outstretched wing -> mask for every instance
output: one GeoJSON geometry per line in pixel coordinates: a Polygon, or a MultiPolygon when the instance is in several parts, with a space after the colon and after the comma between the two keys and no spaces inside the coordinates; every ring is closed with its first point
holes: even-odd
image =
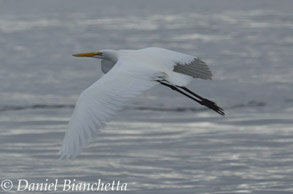
{"type": "Polygon", "coordinates": [[[147,66],[139,65],[134,61],[120,59],[111,70],[100,79],[84,91],[82,93],[78,99],[71,119],[63,141],[63,143],[59,153],[61,158],[67,158],[76,157],[80,152],[83,147],[87,145],[90,140],[101,126],[102,126],[113,116],[115,112],[122,108],[130,99],[138,95],[157,84],[154,80],[160,73],[146,67],[147,66]]]}
{"type": "MultiPolygon", "coordinates": [[[[213,78],[212,77],[212,73],[207,64],[203,61],[196,57],[189,55],[161,48],[153,47],[149,48],[141,49],[143,52],[147,52],[151,54],[151,56],[156,57],[160,60],[162,64],[164,64],[170,68],[173,72],[190,76],[194,78],[209,79],[213,78]]],[[[173,77],[176,77],[176,73],[175,75],[172,74],[173,77]]],[[[179,79],[184,79],[184,77],[180,77],[179,79]]]]}

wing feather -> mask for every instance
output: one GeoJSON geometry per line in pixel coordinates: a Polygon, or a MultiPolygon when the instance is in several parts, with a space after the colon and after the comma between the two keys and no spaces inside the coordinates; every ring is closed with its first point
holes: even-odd
{"type": "Polygon", "coordinates": [[[190,62],[176,62],[176,64],[174,67],[173,71],[176,72],[181,73],[192,76],[193,78],[210,79],[212,78],[212,74],[207,64],[201,60],[197,58],[195,58],[190,62]]]}
{"type": "Polygon", "coordinates": [[[161,48],[152,47],[150,48],[141,49],[142,52],[150,53],[148,54],[151,56],[161,62],[160,63],[169,68],[170,72],[167,72],[168,75],[171,83],[179,85],[185,85],[191,81],[193,79],[188,79],[183,76],[187,74],[191,78],[211,79],[212,77],[212,73],[208,66],[205,62],[198,58],[193,56],[177,52],[161,48]],[[187,80],[185,81],[181,81],[185,79],[187,80]]]}
{"type": "Polygon", "coordinates": [[[134,61],[126,60],[128,64],[124,63],[121,58],[110,71],[84,91],[82,93],[78,99],[71,119],[68,126],[63,142],[62,146],[59,153],[61,158],[74,158],[80,153],[81,149],[87,145],[89,141],[96,133],[98,129],[105,125],[106,122],[131,99],[157,84],[158,83],[153,80],[159,72],[156,72],[152,69],[147,69],[147,67],[141,65],[139,69],[134,61]]]}

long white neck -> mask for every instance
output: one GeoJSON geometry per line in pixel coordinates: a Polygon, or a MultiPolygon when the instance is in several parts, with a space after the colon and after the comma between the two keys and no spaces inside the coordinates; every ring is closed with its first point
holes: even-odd
{"type": "Polygon", "coordinates": [[[110,61],[115,62],[118,60],[118,52],[115,50],[102,50],[101,53],[102,51],[102,56],[100,57],[99,58],[110,61]]]}

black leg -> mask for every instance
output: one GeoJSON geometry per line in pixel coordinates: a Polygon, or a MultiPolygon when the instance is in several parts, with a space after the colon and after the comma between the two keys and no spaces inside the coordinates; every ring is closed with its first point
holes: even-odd
{"type": "Polygon", "coordinates": [[[194,96],[195,96],[200,99],[202,100],[202,105],[204,105],[214,110],[220,114],[223,115],[225,115],[224,110],[222,108],[218,107],[216,103],[200,96],[192,91],[185,87],[178,86],[181,88],[187,92],[188,92],[194,96]]]}
{"type": "Polygon", "coordinates": [[[188,97],[193,100],[199,103],[201,103],[201,101],[187,94],[180,90],[175,86],[161,81],[157,81],[163,85],[168,87],[172,89],[173,90],[174,90],[186,96],[187,97],[188,97]]]}
{"type": "Polygon", "coordinates": [[[179,87],[193,95],[197,97],[202,100],[204,99],[204,98],[198,95],[192,91],[185,87],[180,86],[176,86],[179,87]]]}
{"type": "Polygon", "coordinates": [[[187,88],[179,86],[175,86],[168,83],[169,82],[159,81],[158,79],[158,82],[165,86],[166,86],[186,96],[202,105],[207,107],[213,110],[223,116],[225,115],[224,110],[222,108],[218,107],[216,103],[200,96],[193,92],[187,88]],[[189,93],[189,95],[181,90],[179,89],[182,89],[187,92],[189,93]],[[191,96],[192,94],[193,96],[191,96]],[[196,99],[197,98],[199,99],[196,99]]]}

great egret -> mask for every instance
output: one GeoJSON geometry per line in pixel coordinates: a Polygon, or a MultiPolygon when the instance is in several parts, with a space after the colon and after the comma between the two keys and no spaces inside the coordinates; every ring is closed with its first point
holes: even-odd
{"type": "Polygon", "coordinates": [[[101,59],[101,68],[105,75],[100,79],[82,92],[78,99],[66,132],[62,146],[59,153],[61,158],[68,158],[75,157],[80,153],[81,149],[87,145],[90,138],[93,137],[97,130],[109,120],[117,110],[119,110],[132,98],[136,96],[158,84],[166,86],[211,109],[224,116],[224,111],[213,102],[196,94],[185,87],[193,78],[211,79],[212,74],[206,63],[195,57],[161,48],[145,48],[138,50],[102,50],[98,52],[83,53],[72,55],[76,57],[89,57],[101,59]]]}

